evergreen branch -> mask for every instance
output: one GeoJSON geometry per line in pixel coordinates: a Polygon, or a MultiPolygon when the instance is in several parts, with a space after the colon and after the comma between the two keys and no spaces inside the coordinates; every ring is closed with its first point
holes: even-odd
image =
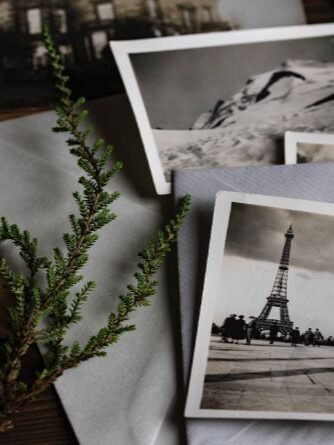
{"type": "Polygon", "coordinates": [[[28,231],[21,231],[16,224],[9,224],[6,218],[2,217],[0,220],[0,242],[8,241],[12,241],[15,246],[19,247],[19,253],[21,257],[29,269],[30,271],[30,278],[33,279],[39,270],[48,266],[48,262],[47,258],[43,257],[38,257],[37,252],[38,242],[36,238],[31,239],[31,237],[28,231]]]}
{"type": "MultiPolygon", "coordinates": [[[[68,84],[68,77],[63,74],[64,69],[51,38],[46,30],[44,37],[56,81],[56,87],[60,95],[61,106],[57,107],[58,121],[58,126],[55,131],[67,131],[72,135],[67,144],[71,147],[70,151],[77,159],[78,165],[83,171],[83,175],[78,179],[83,188],[83,198],[78,191],[73,196],[79,207],[80,218],[70,214],[69,221],[73,232],[65,233],[63,237],[67,251],[64,255],[58,248],[54,249],[53,261],[45,261],[40,264],[46,268],[47,288],[39,296],[40,303],[38,307],[33,305],[30,313],[25,317],[20,334],[20,340],[12,347],[10,356],[5,367],[5,373],[13,381],[19,374],[21,367],[20,362],[30,346],[36,339],[35,331],[42,318],[49,315],[59,335],[55,345],[60,345],[65,333],[64,329],[58,329],[62,322],[68,309],[67,300],[70,294],[69,290],[84,278],[77,272],[84,267],[88,260],[88,250],[98,239],[97,231],[113,220],[116,215],[110,211],[109,207],[119,196],[118,192],[110,193],[104,190],[113,176],[122,168],[122,164],[118,162],[111,168],[107,167],[112,151],[112,147],[99,138],[91,148],[85,140],[91,132],[90,126],[86,129],[80,129],[80,125],[88,114],[87,110],[77,111],[85,103],[84,99],[72,101],[68,84]]],[[[38,241],[29,239],[28,232],[21,234],[16,225],[10,226],[3,219],[2,224],[3,237],[12,238],[21,249],[21,257],[32,267],[31,277],[35,276],[35,252],[38,241]]],[[[30,282],[32,288],[35,282],[30,282]]]]}
{"type": "Polygon", "coordinates": [[[77,355],[74,357],[69,356],[63,365],[66,369],[77,365],[82,361],[95,356],[101,356],[105,355],[105,349],[112,344],[117,343],[121,335],[134,330],[135,326],[126,323],[130,314],[140,307],[150,305],[150,298],[156,293],[158,282],[153,278],[161,267],[166,256],[170,251],[177,238],[177,234],[182,225],[185,218],[188,213],[191,199],[189,195],[186,195],[181,202],[179,210],[175,218],[167,225],[163,231],[159,231],[156,239],[150,242],[146,248],[138,254],[140,261],[138,265],[138,272],[134,273],[135,285],[127,285],[127,293],[119,297],[120,301],[117,312],[109,315],[108,323],[105,327],[101,328],[97,334],[91,337],[81,351],[77,351],[77,355]]]}
{"type": "Polygon", "coordinates": [[[88,297],[95,288],[95,282],[89,281],[73,294],[73,289],[84,277],[79,273],[89,260],[89,250],[97,242],[99,230],[111,222],[117,216],[109,209],[119,196],[118,192],[110,192],[105,189],[114,175],[123,167],[119,161],[110,166],[113,147],[98,137],[91,145],[88,140],[93,128],[82,125],[89,113],[82,109],[86,99],[73,100],[61,59],[47,30],[44,37],[55,79],[55,85],[59,94],[60,104],[57,108],[57,126],[53,131],[70,133],[67,145],[82,171],[78,182],[83,190],[72,193],[77,207],[77,214],[73,213],[69,217],[70,230],[63,235],[64,249],[54,248],[51,258],[41,257],[37,255],[38,241],[27,231],[21,231],[15,224],[10,225],[4,217],[0,221],[0,241],[10,241],[19,248],[19,254],[28,269],[28,274],[14,274],[5,258],[0,258],[0,275],[7,281],[7,285],[13,295],[13,304],[9,308],[9,316],[12,332],[0,346],[0,432],[10,426],[10,417],[60,376],[67,369],[72,368],[93,357],[105,355],[107,348],[117,342],[122,335],[133,330],[135,326],[127,323],[131,313],[143,306],[149,305],[150,299],[157,291],[157,282],[154,278],[175,241],[179,230],[189,209],[190,197],[185,197],[176,216],[139,255],[138,271],[134,275],[134,284],[129,285],[125,294],[120,296],[117,311],[109,315],[108,323],[87,341],[83,347],[76,341],[71,346],[64,345],[64,338],[71,325],[82,321],[81,310],[88,297]],[[43,343],[47,351],[44,355],[44,366],[31,384],[21,379],[23,365],[30,346],[37,341],[43,343]],[[46,327],[39,326],[42,321],[46,322],[46,327]]]}
{"type": "MultiPolygon", "coordinates": [[[[150,298],[156,293],[158,282],[154,280],[154,276],[160,268],[166,256],[171,249],[177,238],[177,234],[188,212],[191,200],[188,194],[181,201],[179,210],[174,219],[167,225],[163,231],[158,232],[157,238],[149,243],[147,247],[138,254],[140,261],[138,265],[139,270],[134,276],[136,284],[127,286],[128,292],[120,297],[120,303],[116,314],[112,312],[109,316],[107,325],[99,330],[96,334],[89,339],[85,346],[81,348],[78,342],[75,342],[69,347],[58,344],[55,350],[49,350],[43,357],[48,366],[38,377],[31,388],[31,394],[37,394],[47,387],[67,370],[78,366],[83,362],[94,357],[102,357],[106,355],[106,348],[118,342],[122,335],[135,329],[135,325],[127,324],[129,315],[137,309],[150,304],[150,298]]],[[[52,331],[48,331],[47,335],[52,335],[52,331]]],[[[88,283],[82,291],[89,287],[88,283]]]]}

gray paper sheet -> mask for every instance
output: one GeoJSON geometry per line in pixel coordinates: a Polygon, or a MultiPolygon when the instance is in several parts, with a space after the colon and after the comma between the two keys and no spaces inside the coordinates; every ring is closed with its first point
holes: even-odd
{"type": "MultiPolygon", "coordinates": [[[[83,445],[175,445],[178,441],[178,431],[174,421],[170,417],[176,395],[176,375],[171,304],[172,296],[166,278],[166,267],[160,275],[159,291],[152,301],[152,306],[137,312],[131,319],[137,324],[137,331],[124,336],[117,345],[109,349],[107,357],[92,359],[76,369],[67,372],[56,382],[56,388],[79,441],[83,445]]],[[[125,170],[112,180],[109,190],[119,190],[123,195],[115,206],[118,218],[101,232],[100,240],[92,250],[89,264],[84,271],[86,278],[96,280],[97,288],[84,306],[84,318],[69,334],[68,341],[78,340],[84,342],[107,322],[108,313],[114,309],[116,302],[136,268],[136,254],[166,220],[172,204],[171,198],[159,198],[155,195],[145,157],[129,106],[124,95],[90,104],[92,121],[97,125],[98,135],[115,144],[117,158],[125,161],[125,170]]],[[[0,216],[7,215],[9,221],[29,230],[41,240],[41,254],[50,254],[53,246],[62,245],[62,233],[68,229],[67,215],[76,211],[71,193],[78,188],[76,181],[80,172],[64,143],[67,136],[52,133],[51,128],[55,126],[56,116],[52,111],[0,123],[0,216]]],[[[19,268],[20,262],[17,255],[11,256],[14,266],[19,268]]]]}
{"type": "MultiPolygon", "coordinates": [[[[307,164],[294,166],[248,167],[240,168],[201,170],[187,170],[175,172],[175,196],[177,200],[186,193],[192,194],[192,204],[190,213],[180,234],[178,245],[181,327],[185,389],[188,382],[202,290],[215,196],[219,190],[244,192],[328,202],[334,202],[334,164],[307,164]]],[[[245,445],[313,445],[318,444],[329,445],[334,443],[334,423],[326,422],[229,420],[193,419],[186,419],[186,430],[189,445],[228,445],[232,444],[245,445]]],[[[334,225],[333,227],[333,243],[334,241],[334,225]]]]}

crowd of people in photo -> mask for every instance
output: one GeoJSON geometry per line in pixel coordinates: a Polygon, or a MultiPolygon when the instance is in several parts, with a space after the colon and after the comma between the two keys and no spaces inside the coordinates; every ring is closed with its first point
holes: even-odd
{"type": "Polygon", "coordinates": [[[307,346],[319,347],[322,345],[334,346],[334,337],[331,336],[325,339],[319,328],[308,328],[303,334],[299,328],[300,327],[295,327],[283,335],[280,331],[279,321],[273,321],[267,330],[257,328],[257,318],[251,316],[246,322],[244,315],[231,314],[230,316],[225,319],[224,323],[220,326],[214,323],[212,327],[212,333],[221,336],[223,342],[228,343],[233,343],[237,344],[242,341],[246,341],[246,344],[251,345],[253,339],[257,339],[268,340],[270,344],[274,344],[276,342],[281,342],[290,343],[294,348],[299,344],[307,346]]]}

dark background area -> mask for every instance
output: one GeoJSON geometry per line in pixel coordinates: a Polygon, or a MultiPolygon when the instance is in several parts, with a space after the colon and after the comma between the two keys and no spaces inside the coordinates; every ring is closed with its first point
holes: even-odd
{"type": "Polygon", "coordinates": [[[159,0],[144,1],[120,0],[0,0],[0,112],[6,112],[20,108],[32,108],[51,105],[55,101],[55,96],[46,52],[43,44],[42,27],[47,24],[65,64],[71,80],[71,87],[75,97],[83,95],[89,99],[108,96],[125,91],[108,44],[109,40],[124,40],[200,32],[219,31],[230,29],[230,25],[214,13],[215,0],[210,0],[210,16],[207,22],[202,21],[193,1],[188,1],[186,9],[174,5],[167,9],[160,5],[159,0]],[[174,15],[169,14],[170,8],[174,15]]]}
{"type": "Polygon", "coordinates": [[[334,0],[303,0],[304,5],[307,19],[308,23],[328,23],[334,21],[334,0]]]}
{"type": "MultiPolygon", "coordinates": [[[[111,18],[106,10],[102,16],[98,10],[98,5],[105,2],[97,0],[0,0],[0,15],[5,11],[8,16],[5,20],[0,16],[0,118],[13,117],[27,112],[48,108],[55,102],[55,96],[39,29],[30,30],[26,12],[30,9],[39,9],[41,15],[37,19],[48,25],[63,55],[71,81],[71,86],[76,97],[83,95],[89,99],[104,97],[125,91],[109,48],[107,44],[108,40],[143,38],[168,35],[227,30],[232,26],[214,16],[209,23],[195,22],[173,22],[159,5],[154,16],[143,6],[134,12],[123,7],[121,15],[117,11],[117,2],[115,2],[115,15],[111,18]],[[2,5],[10,5],[10,14],[2,5]]],[[[334,4],[332,0],[304,0],[306,16],[309,23],[320,23],[334,21],[334,4]]]]}

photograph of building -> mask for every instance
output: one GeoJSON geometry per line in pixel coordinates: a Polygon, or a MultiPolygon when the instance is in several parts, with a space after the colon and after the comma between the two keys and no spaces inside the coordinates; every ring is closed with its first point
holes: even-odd
{"type": "Polygon", "coordinates": [[[42,35],[43,26],[48,25],[70,74],[75,95],[84,95],[89,98],[106,96],[123,90],[108,44],[109,40],[140,38],[189,33],[205,32],[231,29],[232,25],[224,20],[218,8],[219,0],[191,0],[181,3],[175,0],[0,0],[0,110],[48,105],[52,102],[54,96],[50,74],[47,65],[47,55],[43,44],[42,35]]]}
{"type": "MultiPolygon", "coordinates": [[[[293,328],[293,323],[290,319],[289,314],[288,307],[287,288],[291,246],[294,235],[292,226],[291,225],[285,234],[285,238],[286,238],[282,254],[277,273],[270,296],[268,297],[263,309],[258,317],[255,319],[254,326],[258,331],[265,330],[270,330],[275,325],[277,332],[281,332],[282,335],[287,335],[293,328]],[[271,313],[274,308],[279,308],[279,319],[275,320],[270,317],[271,313]]],[[[250,343],[251,338],[248,339],[250,343]]]]}

